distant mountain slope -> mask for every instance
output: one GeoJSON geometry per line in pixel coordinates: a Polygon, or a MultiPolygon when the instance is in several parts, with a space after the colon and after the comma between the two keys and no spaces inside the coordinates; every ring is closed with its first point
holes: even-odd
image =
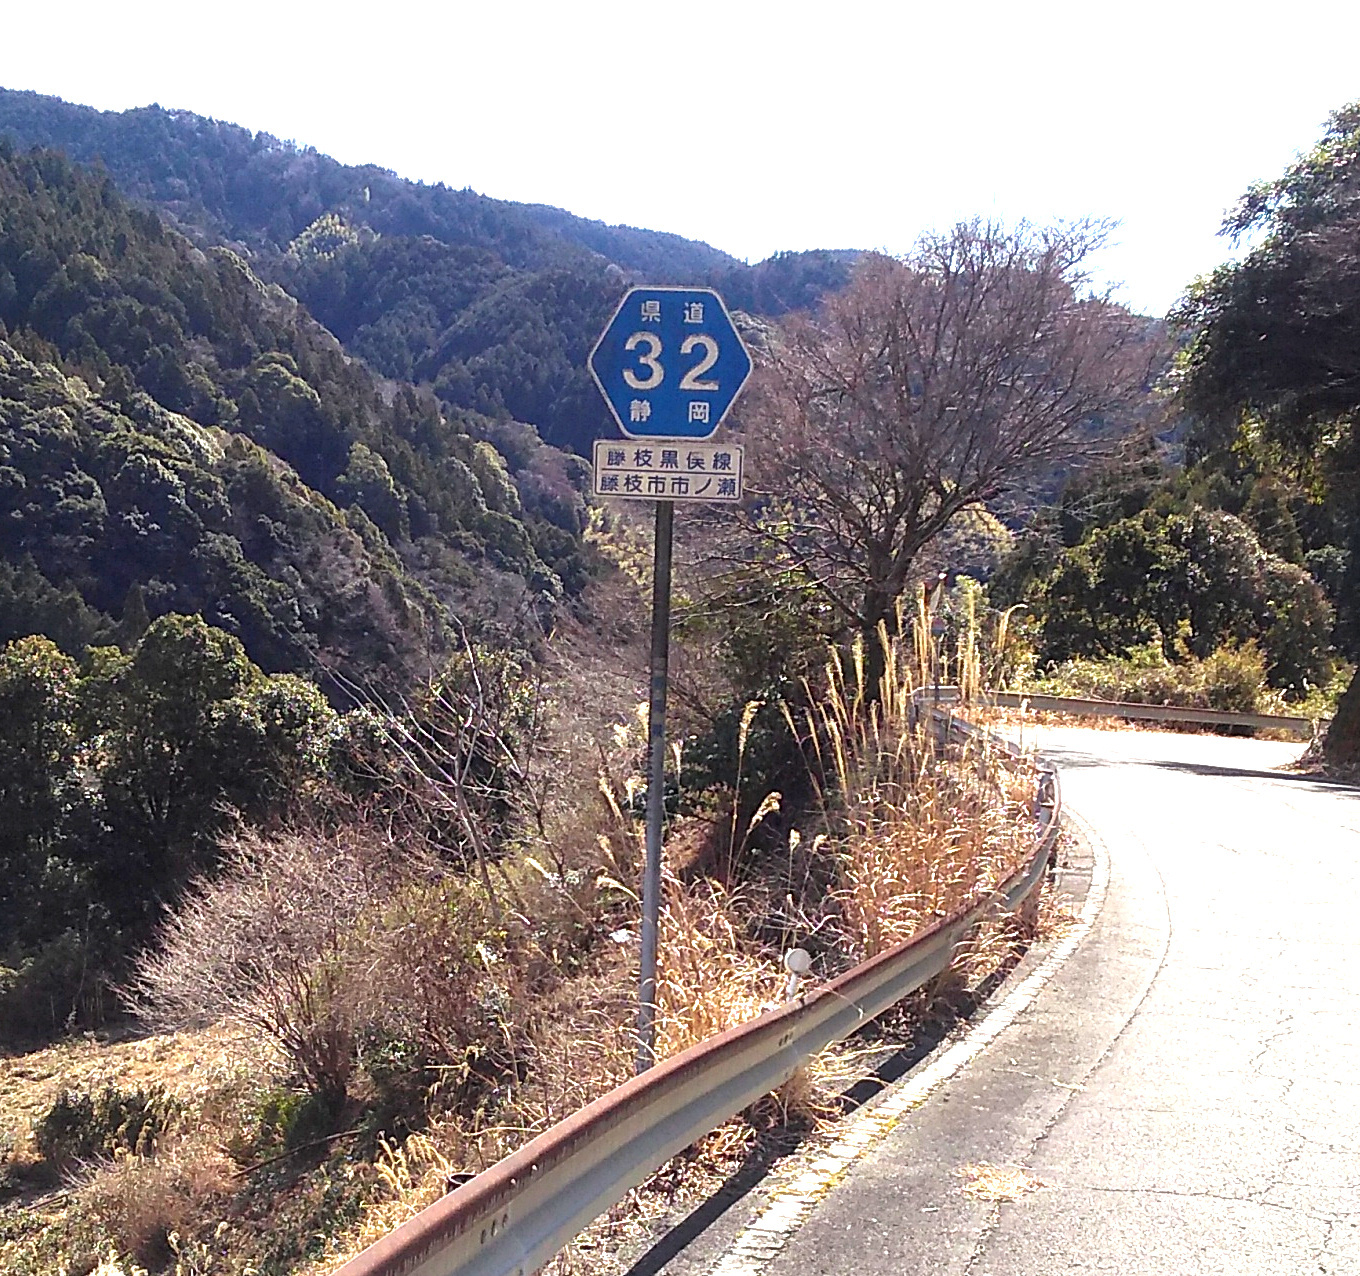
{"type": "Polygon", "coordinates": [[[269,670],[335,670],[355,679],[416,675],[443,646],[441,628],[449,609],[484,627],[514,623],[516,607],[538,608],[583,581],[581,477],[562,456],[506,423],[442,417],[432,397],[409,386],[381,385],[281,288],[266,284],[229,248],[202,250],[120,196],[106,176],[88,176],[51,151],[19,155],[0,137],[0,587],[2,639],[35,630],[57,636],[72,650],[113,633],[127,613],[197,612],[241,637],[252,657],[269,670]],[[484,437],[494,432],[506,438],[510,461],[484,437]]]}
{"type": "Polygon", "coordinates": [[[308,148],[185,112],[149,107],[119,113],[101,112],[28,92],[0,91],[0,132],[20,145],[58,148],[78,162],[102,163],[124,193],[162,209],[203,245],[225,241],[248,253],[253,271],[291,291],[351,349],[384,375],[433,385],[448,406],[527,420],[550,442],[582,453],[609,424],[584,370],[585,355],[628,281],[714,284],[738,307],[769,315],[807,306],[846,282],[855,253],[783,253],[753,268],[711,247],[671,234],[591,222],[556,208],[499,201],[468,191],[408,182],[377,166],[347,166],[308,148]]]}
{"type": "Polygon", "coordinates": [[[348,209],[379,233],[421,236],[490,249],[511,266],[531,269],[598,256],[662,282],[725,269],[741,264],[727,253],[679,236],[586,220],[554,207],[516,204],[465,191],[407,181],[376,165],[346,166],[316,150],[194,114],[152,106],[121,112],[103,112],[34,93],[0,89],[0,128],[21,145],[59,149],[81,164],[102,161],[125,194],[171,208],[191,225],[203,226],[252,246],[285,246],[325,212],[348,209]]]}

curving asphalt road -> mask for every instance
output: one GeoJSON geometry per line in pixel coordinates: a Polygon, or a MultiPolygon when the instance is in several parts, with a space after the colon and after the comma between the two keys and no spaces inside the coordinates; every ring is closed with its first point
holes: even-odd
{"type": "Polygon", "coordinates": [[[864,1155],[790,1236],[772,1238],[759,1265],[711,1254],[676,1269],[767,1272],[772,1276],[911,1273],[994,1276],[1066,1272],[1247,1276],[1360,1273],[1360,791],[1278,773],[1299,746],[1210,736],[1063,729],[1043,731],[1041,747],[1059,760],[1066,806],[1084,822],[1109,873],[1109,892],[1089,934],[1018,1020],[864,1155]],[[1031,1188],[1001,1203],[968,1194],[966,1166],[1022,1168],[1031,1188]]]}

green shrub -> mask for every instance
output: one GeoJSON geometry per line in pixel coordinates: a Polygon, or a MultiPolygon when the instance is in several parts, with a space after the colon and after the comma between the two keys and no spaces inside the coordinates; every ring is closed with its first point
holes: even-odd
{"type": "Polygon", "coordinates": [[[80,1011],[85,982],[87,955],[79,936],[74,931],[68,930],[30,949],[16,949],[0,955],[0,1042],[11,1044],[49,1039],[67,1029],[80,1011]]]}
{"type": "Polygon", "coordinates": [[[1268,687],[1266,659],[1254,642],[1221,646],[1202,659],[1187,654],[1181,661],[1169,661],[1163,653],[1160,641],[1131,648],[1125,656],[1100,659],[1073,659],[1064,662],[1033,684],[1034,691],[1135,703],[1266,713],[1284,711],[1279,694],[1268,687]]]}
{"type": "Polygon", "coordinates": [[[1196,508],[1185,514],[1163,514],[1151,509],[1106,527],[1096,528],[1079,544],[1063,552],[1050,576],[1030,597],[1040,617],[1039,654],[1042,661],[1105,660],[1100,653],[1127,651],[1158,641],[1168,659],[1189,655],[1204,661],[1226,647],[1256,643],[1262,651],[1268,684],[1292,700],[1305,699],[1311,688],[1328,681],[1331,671],[1333,610],[1319,584],[1300,567],[1264,550],[1249,527],[1229,513],[1196,508]]]}
{"type": "Polygon", "coordinates": [[[245,1166],[308,1145],[334,1132],[338,1113],[336,1105],[325,1097],[299,1089],[282,1086],[268,1089],[260,1097],[246,1129],[229,1141],[226,1151],[239,1165],[245,1166]]]}
{"type": "Polygon", "coordinates": [[[1355,676],[1355,666],[1339,661],[1329,681],[1323,685],[1312,687],[1305,698],[1290,706],[1292,712],[1300,716],[1319,720],[1335,717],[1339,702],[1355,676]]]}
{"type": "Polygon", "coordinates": [[[1253,642],[1240,646],[1221,646],[1205,658],[1186,668],[1206,701],[1209,708],[1240,712],[1272,712],[1278,707],[1278,698],[1269,692],[1267,664],[1264,655],[1253,642]]]}
{"type": "Polygon", "coordinates": [[[32,1135],[41,1157],[56,1169],[123,1151],[143,1157],[153,1151],[156,1142],[181,1113],[182,1105],[158,1087],[123,1091],[109,1084],[96,1094],[63,1091],[36,1124],[32,1135]]]}

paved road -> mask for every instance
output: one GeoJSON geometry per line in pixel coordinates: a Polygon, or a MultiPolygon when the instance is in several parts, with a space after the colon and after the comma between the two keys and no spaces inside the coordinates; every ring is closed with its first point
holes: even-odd
{"type": "Polygon", "coordinates": [[[1251,1276],[1360,1272],[1360,793],[1275,773],[1299,748],[1275,743],[1143,732],[1046,731],[1043,746],[1061,762],[1065,802],[1095,830],[1111,871],[1105,904],[1088,937],[1018,1021],[864,1157],[768,1263],[769,1276],[922,1273],[995,1276],[1064,1272],[1251,1276]],[[963,1194],[962,1166],[1018,1166],[1044,1185],[1001,1204],[963,1194]]]}

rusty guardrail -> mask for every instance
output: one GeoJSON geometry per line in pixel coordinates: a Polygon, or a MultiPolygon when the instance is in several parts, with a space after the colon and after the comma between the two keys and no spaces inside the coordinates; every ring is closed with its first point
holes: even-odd
{"type": "MultiPolygon", "coordinates": [[[[1017,911],[1043,879],[1056,841],[1061,809],[1056,773],[1050,767],[1042,771],[1035,804],[1036,838],[1030,858],[995,889],[908,941],[754,1019],[661,1062],[579,1110],[421,1212],[338,1269],[336,1276],[529,1276],[594,1219],[681,1150],[787,1080],[797,1068],[833,1042],[843,1039],[943,971],[972,928],[994,910],[1017,911]]],[[[977,734],[977,730],[944,710],[930,710],[938,732],[945,740],[977,734]]],[[[1008,755],[1017,754],[1013,743],[991,737],[1008,755]]]]}

